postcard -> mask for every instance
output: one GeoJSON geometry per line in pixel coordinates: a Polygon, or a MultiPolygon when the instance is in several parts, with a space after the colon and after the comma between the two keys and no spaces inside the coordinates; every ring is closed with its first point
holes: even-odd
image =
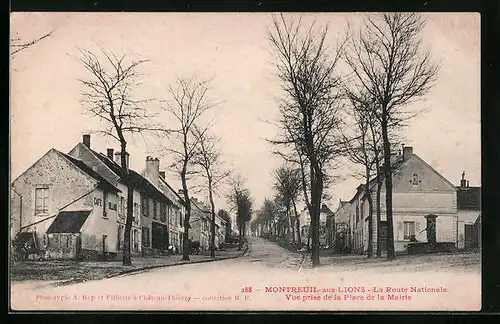
{"type": "Polygon", "coordinates": [[[9,260],[10,306],[13,311],[131,310],[136,311],[391,311],[477,311],[481,309],[480,15],[476,13],[332,13],[159,13],[17,12],[11,14],[10,57],[10,239],[9,260]]]}

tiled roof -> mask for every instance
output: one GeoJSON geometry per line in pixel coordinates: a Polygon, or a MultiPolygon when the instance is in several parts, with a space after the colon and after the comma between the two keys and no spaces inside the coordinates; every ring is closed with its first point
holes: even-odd
{"type": "Polygon", "coordinates": [[[465,188],[457,187],[457,208],[460,210],[480,210],[481,202],[481,187],[471,187],[465,188]]]}
{"type": "Polygon", "coordinates": [[[120,190],[114,186],[112,184],[99,174],[90,167],[86,165],[83,161],[77,159],[67,154],[57,151],[61,154],[81,170],[93,178],[99,181],[99,186],[107,190],[114,192],[120,192],[120,190]]]}
{"type": "Polygon", "coordinates": [[[79,233],[81,230],[81,228],[92,211],[63,211],[59,213],[50,226],[47,231],[47,233],[79,233]]]}
{"type": "MultiPolygon", "coordinates": [[[[147,194],[150,198],[154,198],[160,201],[163,201],[172,204],[170,200],[152,184],[145,178],[135,171],[130,169],[129,171],[130,177],[131,182],[133,187],[147,194]]],[[[112,161],[105,155],[92,150],[93,153],[109,168],[116,174],[122,178],[126,176],[121,167],[116,162],[112,161]]]]}

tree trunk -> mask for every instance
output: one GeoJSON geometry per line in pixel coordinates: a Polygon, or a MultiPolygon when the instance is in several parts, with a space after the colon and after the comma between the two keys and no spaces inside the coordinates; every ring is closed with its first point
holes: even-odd
{"type": "Polygon", "coordinates": [[[382,244],[380,235],[381,225],[381,197],[382,182],[379,176],[379,174],[377,174],[377,183],[376,204],[376,213],[377,221],[376,219],[377,225],[376,223],[377,233],[377,249],[376,253],[377,257],[381,257],[382,255],[382,244]]]}
{"type": "Polygon", "coordinates": [[[297,240],[300,245],[301,243],[301,237],[300,226],[300,222],[299,215],[297,211],[295,200],[294,199],[292,200],[294,211],[294,212],[296,219],[296,224],[297,240]]]}
{"type": "Polygon", "coordinates": [[[366,177],[366,185],[365,192],[368,202],[368,207],[369,211],[368,216],[369,217],[368,222],[368,245],[367,254],[368,258],[374,257],[373,256],[373,209],[372,205],[373,205],[370,187],[369,188],[370,180],[370,172],[367,168],[366,177]]]}
{"type": "Polygon", "coordinates": [[[287,207],[288,223],[288,228],[289,232],[292,236],[292,241],[295,245],[296,242],[295,239],[295,235],[293,225],[291,219],[291,213],[290,206],[287,207]]]}
{"type": "Polygon", "coordinates": [[[209,193],[209,198],[211,206],[212,219],[211,236],[211,249],[210,254],[211,252],[211,257],[215,258],[215,230],[215,218],[216,220],[215,213],[215,207],[213,198],[212,185],[212,181],[211,177],[208,177],[209,193]]]}
{"type": "MultiPolygon", "coordinates": [[[[383,111],[382,131],[384,154],[384,165],[385,187],[386,188],[385,192],[387,225],[388,225],[387,232],[387,259],[391,260],[395,259],[394,234],[393,222],[392,203],[392,178],[390,142],[389,141],[388,135],[386,111],[383,111]]],[[[383,110],[386,110],[385,106],[383,110]]]]}
{"type": "Polygon", "coordinates": [[[311,204],[313,210],[311,216],[311,242],[312,246],[311,255],[311,261],[314,268],[320,265],[320,260],[319,256],[320,248],[320,221],[321,199],[322,192],[323,188],[323,184],[322,175],[320,170],[314,170],[315,172],[311,176],[312,182],[311,186],[312,190],[311,195],[311,204]]]}
{"type": "Polygon", "coordinates": [[[239,236],[238,251],[241,251],[242,245],[242,225],[239,225],[239,236]]]}
{"type": "Polygon", "coordinates": [[[183,256],[181,260],[186,261],[190,260],[189,254],[190,250],[189,241],[189,222],[191,214],[191,207],[189,195],[187,186],[186,175],[186,167],[187,163],[186,162],[181,174],[181,180],[183,189],[183,193],[186,206],[185,205],[186,213],[184,220],[184,224],[183,245],[183,256]]]}
{"type": "Polygon", "coordinates": [[[124,242],[122,256],[122,263],[124,266],[128,266],[132,265],[131,254],[131,231],[134,214],[133,216],[133,207],[134,206],[133,199],[133,189],[132,184],[130,180],[130,175],[126,159],[127,154],[126,151],[126,142],[122,141],[121,146],[121,166],[122,170],[125,175],[125,182],[127,185],[127,212],[125,225],[124,232],[124,242]]]}

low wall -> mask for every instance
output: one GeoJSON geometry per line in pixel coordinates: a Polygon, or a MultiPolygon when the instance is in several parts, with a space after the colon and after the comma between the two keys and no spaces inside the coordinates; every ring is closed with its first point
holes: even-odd
{"type": "Polygon", "coordinates": [[[438,242],[434,244],[426,242],[417,242],[413,243],[409,243],[407,248],[408,254],[421,254],[436,253],[449,252],[453,252],[457,251],[455,243],[451,242],[438,242]]]}

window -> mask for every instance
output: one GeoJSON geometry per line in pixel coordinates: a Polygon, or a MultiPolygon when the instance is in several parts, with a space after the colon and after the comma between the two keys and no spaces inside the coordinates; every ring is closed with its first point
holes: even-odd
{"type": "Polygon", "coordinates": [[[169,223],[170,225],[174,225],[176,214],[176,210],[169,207],[169,223]]]}
{"type": "Polygon", "coordinates": [[[143,246],[148,247],[149,245],[149,228],[144,226],[143,228],[142,226],[142,242],[143,246]]]}
{"type": "Polygon", "coordinates": [[[157,206],[158,204],[156,200],[153,200],[153,219],[157,219],[158,218],[157,211],[157,206]]]}
{"type": "Polygon", "coordinates": [[[118,227],[117,238],[117,249],[120,250],[123,248],[123,237],[124,227],[123,225],[119,225],[118,227]]]}
{"type": "Polygon", "coordinates": [[[161,222],[166,222],[167,217],[166,210],[166,205],[163,203],[161,203],[160,206],[160,218],[161,222]]]}
{"type": "Polygon", "coordinates": [[[142,211],[142,215],[146,217],[150,216],[149,215],[149,200],[148,198],[143,196],[142,199],[142,206],[141,204],[142,211]]]}
{"type": "Polygon", "coordinates": [[[404,232],[404,240],[409,239],[413,236],[415,236],[415,222],[403,222],[404,232]]]}
{"type": "Polygon", "coordinates": [[[35,191],[35,215],[44,215],[48,214],[48,202],[49,204],[48,192],[49,188],[47,187],[43,187],[41,188],[36,188],[35,191]]]}
{"type": "Polygon", "coordinates": [[[122,216],[125,214],[124,211],[124,197],[120,196],[119,195],[118,206],[118,213],[121,217],[122,216]]]}
{"type": "Polygon", "coordinates": [[[139,216],[139,207],[138,203],[134,203],[134,206],[133,221],[137,223],[139,216]]]}
{"type": "Polygon", "coordinates": [[[107,197],[108,195],[106,191],[104,191],[103,194],[103,218],[107,218],[107,197]]]}
{"type": "Polygon", "coordinates": [[[418,175],[417,174],[413,174],[412,178],[411,183],[413,186],[418,186],[420,182],[419,179],[418,175]]]}
{"type": "Polygon", "coordinates": [[[137,229],[133,229],[132,234],[132,248],[134,251],[138,251],[139,249],[138,231],[137,229]]]}

